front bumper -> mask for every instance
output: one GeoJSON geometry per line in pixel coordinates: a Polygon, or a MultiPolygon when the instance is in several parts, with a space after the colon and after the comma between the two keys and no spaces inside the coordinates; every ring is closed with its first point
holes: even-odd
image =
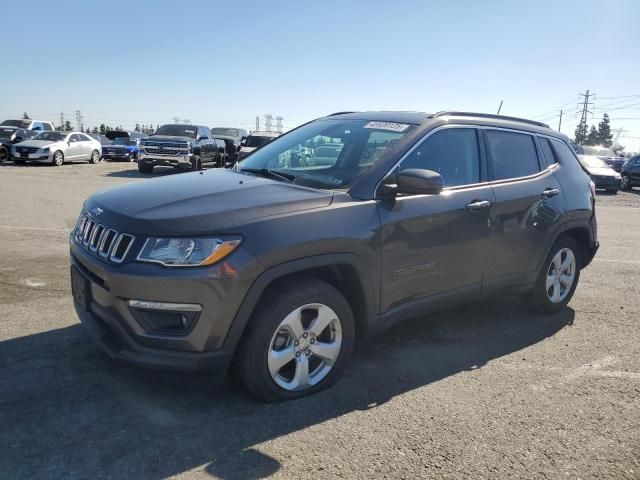
{"type": "Polygon", "coordinates": [[[120,153],[115,153],[103,152],[103,158],[106,160],[129,160],[133,157],[136,155],[132,152],[120,153]]]}
{"type": "Polygon", "coordinates": [[[44,154],[39,152],[26,154],[26,155],[18,153],[12,150],[10,153],[11,160],[16,161],[14,160],[23,161],[41,161],[46,162],[51,161],[52,157],[52,153],[51,152],[44,154]]]}
{"type": "Polygon", "coordinates": [[[620,190],[620,185],[621,179],[613,177],[591,177],[595,185],[596,189],[620,190]]]}
{"type": "Polygon", "coordinates": [[[218,381],[223,379],[233,355],[238,338],[229,336],[229,331],[245,292],[244,282],[238,282],[238,272],[245,266],[255,263],[254,258],[240,248],[227,259],[210,267],[171,269],[156,265],[131,262],[118,266],[112,266],[96,258],[76,243],[71,237],[71,253],[72,282],[79,277],[86,286],[86,301],[81,301],[74,293],[74,305],[79,319],[95,342],[112,358],[148,367],[182,371],[209,370],[218,381]],[[202,311],[194,325],[183,335],[148,332],[127,303],[131,299],[161,302],[189,303],[202,305],[202,311]]]}
{"type": "Polygon", "coordinates": [[[191,167],[191,160],[194,154],[170,155],[155,155],[140,151],[138,155],[138,162],[141,162],[147,165],[160,166],[189,167],[191,167]]]}

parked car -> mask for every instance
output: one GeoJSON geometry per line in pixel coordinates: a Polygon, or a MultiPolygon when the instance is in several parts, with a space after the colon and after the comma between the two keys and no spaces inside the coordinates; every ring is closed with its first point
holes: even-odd
{"type": "Polygon", "coordinates": [[[10,119],[4,121],[0,123],[0,127],[14,127],[27,130],[33,130],[38,132],[47,131],[55,131],[53,124],[50,122],[38,120],[26,119],[10,119]]]}
{"type": "Polygon", "coordinates": [[[219,148],[214,140],[208,127],[197,125],[175,124],[168,124],[160,127],[153,135],[141,140],[138,156],[138,168],[141,173],[152,173],[155,165],[170,166],[180,169],[201,170],[204,164],[215,163],[219,160],[219,148]]]}
{"type": "Polygon", "coordinates": [[[107,131],[105,137],[110,140],[111,144],[103,147],[103,158],[106,160],[121,160],[132,162],[137,161],[140,143],[142,139],[148,136],[139,132],[117,131],[107,131]]]}
{"type": "Polygon", "coordinates": [[[586,155],[577,155],[581,164],[586,170],[595,185],[596,189],[604,189],[612,193],[616,193],[619,191],[621,182],[621,175],[614,170],[598,156],[586,155]]]}
{"type": "Polygon", "coordinates": [[[621,171],[622,166],[626,161],[625,157],[617,155],[609,148],[597,146],[581,146],[576,146],[576,152],[580,155],[598,157],[617,172],[621,171]]]}
{"type": "Polygon", "coordinates": [[[640,186],[640,155],[637,155],[630,158],[623,166],[621,172],[621,188],[624,190],[631,190],[635,186],[640,186]]]}
{"type": "Polygon", "coordinates": [[[312,165],[319,166],[334,165],[343,147],[343,144],[337,143],[333,144],[321,144],[316,147],[310,161],[312,165]]]}
{"type": "Polygon", "coordinates": [[[98,141],[81,132],[68,132],[46,131],[38,134],[31,139],[12,145],[11,150],[11,159],[17,164],[23,164],[28,161],[43,162],[48,162],[56,166],[61,166],[64,162],[79,160],[97,163],[101,156],[102,147],[98,141]]]}
{"type": "Polygon", "coordinates": [[[245,157],[255,150],[265,145],[270,142],[275,138],[277,138],[280,134],[273,132],[264,132],[256,131],[249,135],[242,144],[238,152],[238,156],[237,157],[238,161],[245,157]]]}
{"type": "Polygon", "coordinates": [[[237,161],[238,151],[243,141],[247,138],[248,134],[246,130],[237,128],[219,127],[212,127],[211,129],[212,135],[216,138],[222,139],[225,143],[226,159],[226,164],[233,165],[237,161]]]}
{"type": "Polygon", "coordinates": [[[400,320],[504,291],[520,294],[537,312],[552,313],[563,309],[571,299],[583,270],[590,262],[598,249],[594,186],[580,165],[565,136],[537,122],[495,115],[442,112],[434,115],[404,112],[340,113],[312,121],[273,140],[230,169],[216,169],[124,185],[90,196],[70,237],[71,289],[77,315],[95,341],[113,358],[168,369],[209,369],[208,378],[222,380],[231,365],[249,391],[268,401],[292,399],[321,390],[335,381],[347,364],[356,341],[387,328],[400,320]],[[334,163],[323,168],[281,167],[281,160],[320,139],[344,144],[334,163]],[[384,152],[374,157],[371,152],[384,146],[384,152]]]}
{"type": "Polygon", "coordinates": [[[22,129],[22,128],[7,126],[0,126],[0,161],[5,161],[9,159],[11,147],[14,144],[29,139],[38,134],[37,131],[22,129]]]}

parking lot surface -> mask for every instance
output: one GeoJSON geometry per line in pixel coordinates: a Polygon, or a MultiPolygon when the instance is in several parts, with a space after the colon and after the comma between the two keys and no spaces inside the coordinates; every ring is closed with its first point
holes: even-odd
{"type": "Polygon", "coordinates": [[[359,347],[343,380],[332,388],[308,398],[281,404],[262,404],[249,397],[231,382],[218,392],[206,387],[205,375],[175,375],[135,368],[109,360],[86,336],[75,315],[69,290],[67,234],[74,225],[84,199],[94,191],[130,181],[151,181],[138,175],[135,164],[112,163],[22,167],[0,162],[0,440],[0,478],[199,478],[248,479],[273,475],[277,478],[594,478],[640,479],[640,194],[640,189],[615,195],[598,195],[597,210],[601,248],[592,265],[583,272],[575,297],[567,309],[554,316],[532,315],[513,297],[504,296],[407,322],[359,347]]]}

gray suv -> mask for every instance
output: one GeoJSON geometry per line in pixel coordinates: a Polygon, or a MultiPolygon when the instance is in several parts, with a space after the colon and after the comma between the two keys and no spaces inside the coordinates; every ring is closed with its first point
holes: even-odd
{"type": "Polygon", "coordinates": [[[321,390],[336,380],[348,361],[355,343],[408,317],[425,316],[428,312],[505,291],[520,295],[535,310],[549,314],[564,308],[573,296],[582,270],[589,264],[598,249],[593,184],[580,165],[566,137],[540,123],[508,117],[459,112],[423,113],[364,112],[335,114],[302,125],[257,150],[231,170],[218,169],[138,182],[94,194],[86,202],[70,239],[72,293],[78,316],[96,342],[112,357],[141,365],[184,370],[209,369],[211,377],[222,381],[231,366],[251,393],[269,401],[292,399],[321,390]],[[314,150],[329,143],[342,145],[333,162],[314,163],[314,150]],[[306,162],[297,161],[300,150],[311,153],[306,162]]]}

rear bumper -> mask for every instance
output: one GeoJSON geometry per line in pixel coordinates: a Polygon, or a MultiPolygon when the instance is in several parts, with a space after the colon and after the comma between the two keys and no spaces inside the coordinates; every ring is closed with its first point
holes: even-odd
{"type": "Polygon", "coordinates": [[[609,177],[605,179],[603,178],[598,178],[592,177],[592,181],[594,182],[596,189],[620,190],[620,178],[616,179],[615,177],[609,177]]]}

